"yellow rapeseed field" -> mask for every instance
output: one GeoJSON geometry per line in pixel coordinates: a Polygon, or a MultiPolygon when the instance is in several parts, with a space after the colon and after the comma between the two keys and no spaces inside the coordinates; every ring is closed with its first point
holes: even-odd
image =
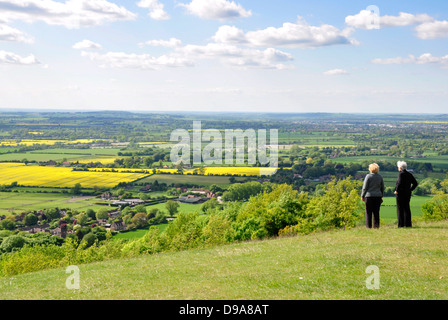
{"type": "Polygon", "coordinates": [[[101,187],[112,188],[122,182],[128,183],[147,176],[150,174],[127,172],[128,173],[112,172],[73,171],[72,168],[66,167],[36,166],[26,166],[22,164],[12,163],[0,163],[0,185],[8,185],[16,181],[19,185],[28,186],[53,187],[72,187],[79,182],[85,188],[101,187]]]}
{"type": "MultiPolygon", "coordinates": [[[[202,173],[200,169],[191,169],[183,170],[183,174],[192,174],[195,172],[199,175],[238,175],[255,176],[270,175],[274,174],[277,170],[276,168],[264,167],[205,167],[202,173]]],[[[176,173],[179,171],[176,169],[157,169],[157,173],[169,173],[171,174],[176,173]]]]}
{"type": "Polygon", "coordinates": [[[147,169],[141,168],[143,169],[127,168],[89,168],[88,170],[92,172],[106,172],[125,173],[136,173],[151,174],[153,173],[153,169],[147,169]]]}
{"type": "Polygon", "coordinates": [[[108,158],[85,158],[77,160],[70,160],[70,162],[78,162],[82,164],[95,163],[99,162],[104,165],[107,164],[113,164],[116,158],[114,157],[110,157],[108,158]]]}
{"type": "Polygon", "coordinates": [[[205,170],[205,175],[241,175],[252,176],[271,175],[275,173],[277,169],[276,168],[258,167],[206,167],[205,170]]]}
{"type": "Polygon", "coordinates": [[[87,143],[91,143],[97,140],[93,139],[88,139],[66,140],[45,140],[27,139],[17,140],[7,139],[5,140],[1,140],[0,142],[0,146],[11,146],[13,147],[21,145],[30,146],[37,144],[53,145],[59,142],[63,144],[68,144],[87,143]]]}

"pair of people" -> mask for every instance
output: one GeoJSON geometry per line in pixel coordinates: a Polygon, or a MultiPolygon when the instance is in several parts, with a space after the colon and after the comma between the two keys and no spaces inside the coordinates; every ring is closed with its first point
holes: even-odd
{"type": "MultiPolygon", "coordinates": [[[[380,222],[379,217],[380,209],[384,192],[384,181],[381,175],[379,175],[379,167],[375,162],[368,167],[370,172],[365,178],[362,190],[361,198],[365,203],[365,208],[366,228],[379,228],[380,222]]],[[[412,174],[407,171],[407,164],[403,160],[396,163],[399,173],[394,192],[396,196],[397,209],[398,227],[412,227],[410,203],[412,192],[418,185],[418,183],[412,174]]]]}

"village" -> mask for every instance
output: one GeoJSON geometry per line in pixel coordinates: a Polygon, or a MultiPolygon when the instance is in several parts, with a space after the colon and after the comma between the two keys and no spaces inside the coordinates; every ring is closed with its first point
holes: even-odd
{"type": "MultiPolygon", "coordinates": [[[[134,215],[143,211],[149,211],[151,204],[157,203],[163,203],[167,201],[174,201],[180,204],[182,203],[195,205],[199,205],[213,198],[222,203],[221,196],[217,195],[209,190],[202,188],[192,188],[180,187],[176,189],[179,197],[166,198],[157,201],[153,200],[143,200],[139,198],[122,198],[118,196],[114,196],[111,192],[107,192],[95,197],[101,200],[104,207],[100,215],[92,210],[75,214],[68,209],[62,208],[56,208],[48,210],[40,210],[29,212],[23,212],[19,214],[14,214],[8,217],[14,224],[14,229],[18,231],[23,231],[32,234],[41,233],[45,233],[65,239],[69,235],[74,235],[79,227],[99,228],[116,233],[130,230],[129,225],[124,221],[122,211],[130,212],[134,215]]],[[[151,193],[151,185],[142,186],[139,191],[146,193],[151,193]]],[[[174,220],[177,216],[167,216],[164,221],[169,222],[174,220]]],[[[0,222],[8,218],[4,216],[0,216],[0,222]]],[[[84,197],[88,199],[91,197],[84,197]]]]}

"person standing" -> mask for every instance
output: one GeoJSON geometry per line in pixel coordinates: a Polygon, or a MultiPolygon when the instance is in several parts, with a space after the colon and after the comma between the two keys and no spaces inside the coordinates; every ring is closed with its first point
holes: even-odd
{"type": "Polygon", "coordinates": [[[398,226],[399,228],[406,227],[412,227],[412,220],[411,215],[410,202],[413,190],[419,185],[415,178],[411,173],[407,171],[407,163],[403,161],[398,161],[397,165],[399,173],[394,192],[396,196],[397,210],[398,226]]]}
{"type": "Polygon", "coordinates": [[[370,173],[365,177],[362,190],[361,198],[365,203],[365,210],[366,228],[379,228],[380,224],[380,208],[383,201],[382,199],[384,194],[384,182],[383,178],[379,173],[379,167],[377,163],[373,163],[369,165],[369,169],[370,173]]]}

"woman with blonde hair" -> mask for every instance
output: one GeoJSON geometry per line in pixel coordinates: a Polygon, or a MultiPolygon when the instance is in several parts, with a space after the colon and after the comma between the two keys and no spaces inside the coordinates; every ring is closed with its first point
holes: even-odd
{"type": "Polygon", "coordinates": [[[362,190],[361,198],[365,203],[365,210],[366,228],[379,228],[380,224],[380,208],[383,201],[382,199],[384,194],[384,182],[383,178],[379,173],[379,167],[377,163],[373,163],[369,165],[369,169],[370,173],[365,177],[362,190]]]}

